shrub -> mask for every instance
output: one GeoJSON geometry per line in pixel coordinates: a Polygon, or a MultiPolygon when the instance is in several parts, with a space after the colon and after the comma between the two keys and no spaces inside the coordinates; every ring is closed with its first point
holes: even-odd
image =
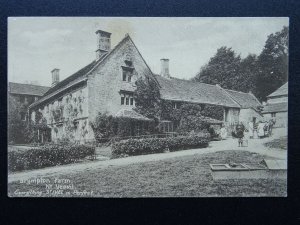
{"type": "Polygon", "coordinates": [[[134,139],[122,140],[113,144],[112,149],[112,154],[114,158],[128,156],[148,154],[157,153],[161,153],[165,151],[165,150],[174,151],[189,149],[194,148],[207,147],[210,137],[209,133],[200,133],[187,136],[182,136],[163,138],[154,138],[138,139],[134,139]]]}
{"type": "Polygon", "coordinates": [[[177,128],[177,132],[180,133],[184,133],[193,131],[196,132],[208,131],[209,127],[209,123],[207,122],[203,116],[199,115],[187,115],[181,119],[179,127],[177,128]]]}
{"type": "Polygon", "coordinates": [[[8,169],[10,172],[23,170],[26,169],[36,169],[41,168],[58,165],[67,164],[75,162],[80,159],[82,159],[88,156],[93,156],[95,153],[95,147],[90,146],[86,145],[80,145],[73,143],[63,144],[50,144],[39,147],[26,150],[22,150],[12,151],[8,152],[8,169]]]}
{"type": "MultiPolygon", "coordinates": [[[[109,113],[99,113],[96,118],[95,120],[90,123],[94,133],[97,143],[104,143],[109,141],[114,138],[121,137],[125,137],[132,136],[136,135],[137,131],[135,124],[140,123],[142,122],[136,120],[132,118],[122,117],[114,117],[110,115],[107,114],[109,113]]],[[[154,133],[156,132],[155,122],[153,121],[148,124],[148,129],[140,129],[139,131],[139,135],[144,135],[154,133]]]]}

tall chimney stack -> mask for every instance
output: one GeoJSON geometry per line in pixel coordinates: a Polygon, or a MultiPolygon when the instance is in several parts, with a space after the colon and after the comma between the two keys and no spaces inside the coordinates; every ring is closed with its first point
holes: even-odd
{"type": "Polygon", "coordinates": [[[111,43],[110,39],[111,33],[105,31],[99,30],[96,31],[97,39],[97,45],[96,56],[96,60],[98,60],[105,54],[109,51],[111,50],[111,43]]]}
{"type": "Polygon", "coordinates": [[[166,59],[164,58],[160,60],[161,62],[161,73],[160,75],[166,78],[170,78],[169,69],[169,59],[166,59]]]}
{"type": "Polygon", "coordinates": [[[52,75],[52,83],[51,87],[52,87],[59,83],[59,69],[56,68],[51,71],[52,75]]]}

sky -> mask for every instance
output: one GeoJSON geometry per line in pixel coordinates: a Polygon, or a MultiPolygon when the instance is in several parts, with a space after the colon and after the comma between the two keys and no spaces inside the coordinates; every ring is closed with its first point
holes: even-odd
{"type": "Polygon", "coordinates": [[[169,58],[170,76],[185,79],[189,79],[195,76],[202,66],[204,66],[220,47],[225,46],[230,47],[243,58],[250,53],[259,55],[263,48],[268,35],[281,30],[283,26],[288,26],[289,22],[288,17],[274,17],[266,18],[250,17],[232,18],[228,17],[224,18],[218,17],[214,18],[206,17],[147,17],[30,17],[9,17],[8,22],[8,80],[12,82],[31,83],[47,86],[51,86],[51,69],[60,68],[60,81],[71,75],[94,60],[96,56],[95,52],[97,44],[95,31],[99,29],[111,32],[111,42],[112,48],[125,37],[126,32],[130,35],[142,55],[153,72],[160,73],[160,58],[169,58]]]}

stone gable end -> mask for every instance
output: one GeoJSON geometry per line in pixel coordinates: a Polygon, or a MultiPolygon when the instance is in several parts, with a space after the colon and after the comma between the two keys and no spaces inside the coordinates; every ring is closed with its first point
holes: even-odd
{"type": "Polygon", "coordinates": [[[152,75],[152,73],[133,43],[129,37],[121,45],[110,54],[108,56],[96,69],[89,75],[88,82],[89,104],[88,108],[89,112],[89,120],[93,121],[100,111],[102,113],[107,112],[113,115],[117,113],[121,109],[125,107],[130,108],[135,107],[133,106],[121,105],[121,95],[120,90],[126,90],[131,91],[135,89],[135,82],[139,77],[143,77],[147,74],[152,75]],[[126,62],[128,62],[129,60],[132,64],[133,69],[133,75],[130,82],[122,80],[122,66],[126,66],[126,62]]]}

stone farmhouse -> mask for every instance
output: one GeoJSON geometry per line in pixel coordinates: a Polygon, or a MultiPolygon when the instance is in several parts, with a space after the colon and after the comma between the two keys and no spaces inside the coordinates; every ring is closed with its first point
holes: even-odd
{"type": "MultiPolygon", "coordinates": [[[[129,117],[141,121],[149,121],[149,119],[139,114],[132,109],[135,107],[135,100],[133,94],[136,87],[135,82],[140,78],[150,77],[155,79],[159,85],[162,99],[172,102],[174,109],[183,103],[195,103],[222,106],[224,110],[224,120],[225,124],[231,124],[240,121],[246,122],[256,120],[262,116],[258,109],[261,105],[252,93],[244,93],[224,89],[219,86],[193,82],[174,78],[169,75],[169,59],[161,59],[161,68],[162,70],[160,75],[154,74],[149,67],[129,35],[126,35],[112,50],[110,42],[111,33],[100,30],[96,31],[97,41],[96,59],[92,62],[66,79],[59,81],[59,69],[52,70],[52,86],[43,96],[29,107],[29,113],[32,121],[40,122],[43,120],[51,132],[51,140],[54,141],[63,137],[67,128],[66,121],[71,121],[76,128],[73,132],[73,138],[78,141],[94,140],[94,133],[89,123],[95,119],[99,112],[103,113],[106,112],[117,117],[129,117]]],[[[173,129],[172,125],[167,125],[164,130],[169,132],[173,129]]],[[[172,120],[167,123],[172,124],[172,120]]]]}
{"type": "Polygon", "coordinates": [[[287,127],[288,121],[288,82],[269,95],[267,96],[267,100],[266,104],[265,104],[262,112],[265,118],[268,119],[275,119],[276,123],[275,122],[275,127],[287,127]]]}

